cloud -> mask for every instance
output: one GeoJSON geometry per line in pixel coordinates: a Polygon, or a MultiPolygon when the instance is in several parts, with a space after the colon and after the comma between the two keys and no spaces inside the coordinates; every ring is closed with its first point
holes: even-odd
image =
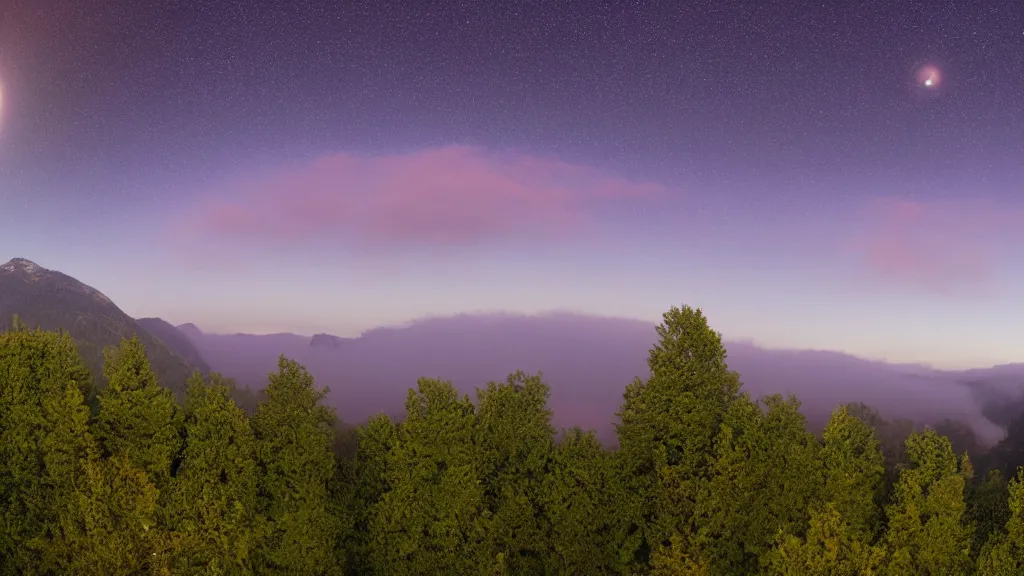
{"type": "Polygon", "coordinates": [[[1020,211],[1009,206],[999,206],[979,200],[921,202],[895,198],[882,198],[870,203],[866,212],[865,227],[855,240],[855,249],[868,269],[884,279],[940,293],[948,293],[987,287],[995,270],[1000,242],[1019,232],[1020,211]]]}
{"type": "Polygon", "coordinates": [[[568,163],[555,159],[454,145],[395,155],[365,156],[342,153],[325,156],[307,164],[277,171],[268,177],[243,181],[207,196],[174,227],[176,239],[271,242],[277,245],[316,242],[338,242],[352,248],[379,249],[423,245],[437,246],[470,245],[519,237],[547,240],[576,233],[593,225],[594,211],[608,201],[652,196],[664,191],[660,185],[630,181],[587,166],[568,163]]]}

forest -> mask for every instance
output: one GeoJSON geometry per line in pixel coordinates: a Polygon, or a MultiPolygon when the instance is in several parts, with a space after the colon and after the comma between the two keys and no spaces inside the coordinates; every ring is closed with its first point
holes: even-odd
{"type": "Polygon", "coordinates": [[[837,406],[822,433],[810,432],[796,397],[751,398],[728,365],[724,346],[700,309],[683,306],[665,313],[648,358],[650,374],[625,385],[613,446],[603,445],[590,430],[555,430],[544,375],[516,372],[503,382],[486,383],[471,399],[448,382],[423,377],[409,390],[400,421],[381,415],[353,428],[341,423],[324,401],[326,390],[303,366],[282,356],[254,407],[239,407],[233,382],[214,373],[189,377],[182,402],[156,377],[138,337],[106,350],[102,381],[95,383],[69,334],[30,329],[18,321],[0,335],[0,574],[7,575],[440,575],[600,576],[605,575],[1015,575],[1024,573],[1024,483],[1018,470],[975,473],[969,453],[956,454],[948,438],[927,427],[901,432],[864,404],[837,406]]]}

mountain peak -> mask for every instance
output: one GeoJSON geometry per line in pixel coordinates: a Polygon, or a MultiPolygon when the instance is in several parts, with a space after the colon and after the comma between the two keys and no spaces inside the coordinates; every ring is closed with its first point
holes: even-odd
{"type": "Polygon", "coordinates": [[[187,337],[191,339],[203,336],[203,332],[193,323],[187,323],[177,326],[176,328],[187,337]]]}
{"type": "Polygon", "coordinates": [[[25,258],[13,258],[3,265],[0,269],[10,272],[17,272],[19,271],[31,274],[46,272],[48,270],[25,258]]]}
{"type": "Polygon", "coordinates": [[[337,348],[340,340],[337,336],[321,333],[313,336],[310,343],[310,347],[321,348],[337,348]]]}

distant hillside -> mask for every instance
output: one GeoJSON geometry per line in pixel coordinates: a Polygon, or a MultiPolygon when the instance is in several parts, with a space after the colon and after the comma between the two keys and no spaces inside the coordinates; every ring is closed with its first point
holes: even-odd
{"type": "Polygon", "coordinates": [[[169,323],[159,318],[140,318],[135,321],[151,334],[161,341],[173,352],[183,359],[191,366],[198,369],[205,374],[210,372],[209,366],[191,340],[177,328],[169,323]]]}
{"type": "Polygon", "coordinates": [[[28,260],[16,258],[0,266],[0,326],[8,326],[16,313],[28,327],[49,330],[67,330],[74,339],[97,384],[102,382],[103,351],[105,347],[118,345],[123,339],[138,335],[146,347],[150,361],[161,383],[180,396],[183,392],[186,379],[197,368],[178,355],[119,308],[101,292],[65,274],[44,268],[28,260]]]}

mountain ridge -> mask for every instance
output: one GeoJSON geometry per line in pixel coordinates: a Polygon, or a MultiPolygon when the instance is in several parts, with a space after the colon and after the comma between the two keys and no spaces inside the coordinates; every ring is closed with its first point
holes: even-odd
{"type": "Polygon", "coordinates": [[[153,369],[160,379],[160,383],[180,397],[183,393],[186,379],[196,369],[122,310],[108,297],[97,289],[61,272],[48,269],[28,259],[19,257],[11,259],[0,267],[0,321],[7,325],[16,314],[30,328],[67,331],[74,340],[93,377],[94,388],[104,383],[102,371],[104,348],[118,346],[122,339],[138,336],[145,346],[153,369]]]}

